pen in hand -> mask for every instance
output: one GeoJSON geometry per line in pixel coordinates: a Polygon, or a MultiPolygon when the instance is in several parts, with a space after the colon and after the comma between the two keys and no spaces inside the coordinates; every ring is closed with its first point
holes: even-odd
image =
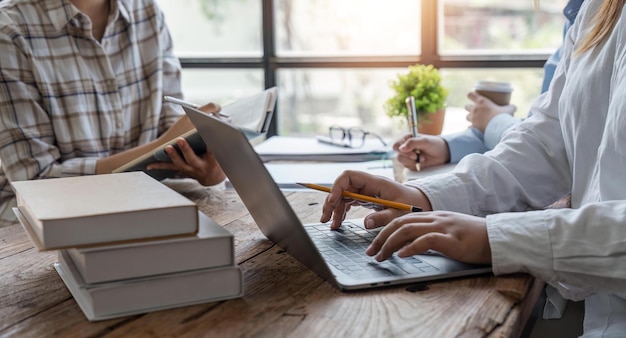
{"type": "MultiPolygon", "coordinates": [[[[351,192],[343,191],[342,196],[350,198],[355,200],[373,203],[379,205],[386,207],[413,212],[419,212],[423,211],[422,208],[399,202],[392,201],[351,192]]],[[[324,186],[315,184],[307,183],[295,183],[311,189],[322,191],[329,193],[331,190],[331,188],[324,186]]]]}
{"type": "MultiPolygon", "coordinates": [[[[408,96],[405,100],[406,105],[408,113],[408,117],[410,124],[413,139],[419,137],[418,126],[418,121],[417,112],[415,106],[415,100],[413,96],[408,96]]],[[[419,171],[421,170],[420,161],[420,154],[419,150],[415,150],[416,156],[417,156],[415,166],[416,170],[419,171]]]]}

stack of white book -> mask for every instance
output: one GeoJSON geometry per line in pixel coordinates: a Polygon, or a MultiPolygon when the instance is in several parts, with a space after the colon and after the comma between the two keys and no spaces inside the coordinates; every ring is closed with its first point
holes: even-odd
{"type": "Polygon", "coordinates": [[[241,270],[235,264],[233,235],[199,211],[194,203],[141,171],[115,174],[14,182],[13,186],[17,196],[17,208],[13,209],[38,250],[59,249],[58,260],[55,268],[87,318],[92,321],[143,313],[164,309],[240,297],[243,293],[243,280],[241,270]]]}

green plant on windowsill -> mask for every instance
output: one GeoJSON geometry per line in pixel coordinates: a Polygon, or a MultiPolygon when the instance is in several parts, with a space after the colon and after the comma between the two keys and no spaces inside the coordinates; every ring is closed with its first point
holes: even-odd
{"type": "MultiPolygon", "coordinates": [[[[413,96],[415,99],[416,110],[418,114],[418,119],[420,127],[426,124],[431,123],[432,115],[438,112],[443,113],[448,92],[442,85],[439,70],[431,65],[426,65],[419,64],[408,67],[408,73],[398,75],[396,79],[390,82],[390,86],[393,90],[395,94],[385,102],[384,108],[388,116],[393,117],[397,116],[402,117],[406,122],[408,113],[405,100],[409,96],[413,96]]],[[[441,127],[439,130],[436,134],[441,133],[441,127]]]]}

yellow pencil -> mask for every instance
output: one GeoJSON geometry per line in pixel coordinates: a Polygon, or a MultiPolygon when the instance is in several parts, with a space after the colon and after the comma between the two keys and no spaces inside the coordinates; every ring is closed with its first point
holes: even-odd
{"type": "MultiPolygon", "coordinates": [[[[343,191],[342,196],[362,201],[374,203],[380,205],[391,208],[408,211],[415,212],[420,212],[423,210],[421,208],[407,204],[399,202],[392,201],[351,192],[343,191]]],[[[324,186],[315,184],[307,183],[296,183],[308,188],[325,192],[329,193],[331,190],[331,188],[324,186]]]]}

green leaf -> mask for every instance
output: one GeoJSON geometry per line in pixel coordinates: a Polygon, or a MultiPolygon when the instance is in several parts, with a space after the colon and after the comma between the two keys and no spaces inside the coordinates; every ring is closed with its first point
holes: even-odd
{"type": "Polygon", "coordinates": [[[405,101],[408,96],[413,96],[415,99],[416,109],[419,116],[423,119],[428,120],[428,114],[433,113],[440,109],[444,108],[448,92],[442,85],[439,70],[431,65],[416,64],[408,67],[408,73],[404,74],[399,74],[396,79],[390,82],[390,87],[396,94],[388,99],[383,106],[388,116],[393,117],[397,116],[406,118],[408,112],[406,106],[405,101]]]}

